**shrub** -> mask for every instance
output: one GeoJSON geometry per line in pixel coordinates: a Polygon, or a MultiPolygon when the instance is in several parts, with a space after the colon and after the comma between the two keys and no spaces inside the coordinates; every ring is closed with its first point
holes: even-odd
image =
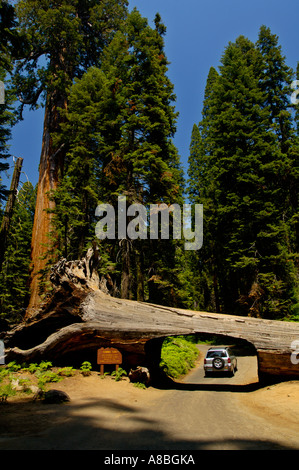
{"type": "Polygon", "coordinates": [[[127,373],[124,369],[123,370],[120,366],[116,372],[116,370],[111,373],[111,376],[114,377],[115,377],[115,381],[120,381],[125,374],[126,377],[127,373]]]}
{"type": "Polygon", "coordinates": [[[140,382],[134,382],[133,385],[134,387],[142,389],[146,389],[147,388],[145,384],[140,382]]]}
{"type": "Polygon", "coordinates": [[[29,370],[27,371],[33,374],[39,369],[39,368],[38,364],[34,363],[32,363],[25,369],[23,370],[29,370]]]}
{"type": "Polygon", "coordinates": [[[197,348],[195,344],[190,342],[183,337],[170,337],[165,340],[162,347],[161,356],[161,361],[160,365],[169,376],[173,378],[177,378],[181,376],[186,374],[189,370],[193,368],[199,353],[197,348]]]}
{"type": "Polygon", "coordinates": [[[42,370],[47,370],[51,368],[52,367],[52,363],[49,361],[42,361],[39,365],[39,369],[42,370]]]}
{"type": "Polygon", "coordinates": [[[63,367],[57,371],[57,373],[59,376],[68,377],[73,376],[75,372],[73,368],[74,367],[63,367]]]}
{"type": "Polygon", "coordinates": [[[10,374],[10,371],[6,368],[4,368],[0,370],[0,382],[6,377],[10,374]]]}
{"type": "Polygon", "coordinates": [[[91,372],[92,366],[90,362],[86,361],[84,361],[81,366],[80,368],[82,375],[87,376],[91,374],[91,372]]]}
{"type": "Polygon", "coordinates": [[[41,361],[41,363],[40,364],[34,363],[30,363],[28,367],[27,365],[22,367],[22,370],[27,371],[33,374],[37,373],[35,372],[40,372],[48,370],[52,367],[52,363],[49,361],[41,361]]]}
{"type": "Polygon", "coordinates": [[[58,382],[63,379],[57,374],[51,371],[46,371],[39,375],[38,384],[38,385],[42,390],[46,383],[53,382],[58,382]]]}
{"type": "Polygon", "coordinates": [[[0,388],[0,400],[2,401],[6,401],[7,397],[12,396],[14,396],[16,393],[14,389],[12,387],[11,383],[7,383],[9,384],[3,385],[0,388]]]}
{"type": "Polygon", "coordinates": [[[13,361],[9,363],[8,363],[6,367],[6,369],[10,371],[11,372],[16,372],[21,369],[21,365],[16,364],[16,363],[17,362],[13,361]]]}

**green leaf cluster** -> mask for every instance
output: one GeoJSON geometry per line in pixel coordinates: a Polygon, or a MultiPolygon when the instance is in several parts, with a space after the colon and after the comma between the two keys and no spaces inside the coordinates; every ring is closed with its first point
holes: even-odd
{"type": "Polygon", "coordinates": [[[170,337],[165,339],[162,346],[161,355],[161,361],[160,366],[170,377],[174,378],[178,378],[183,375],[185,375],[188,371],[194,367],[196,359],[197,359],[199,352],[195,344],[187,339],[183,337],[177,336],[179,337],[170,337]]]}

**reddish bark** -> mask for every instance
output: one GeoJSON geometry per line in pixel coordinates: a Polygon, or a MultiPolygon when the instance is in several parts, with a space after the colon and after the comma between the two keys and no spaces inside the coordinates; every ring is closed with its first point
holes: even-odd
{"type": "Polygon", "coordinates": [[[35,213],[32,237],[31,252],[31,279],[30,288],[31,294],[29,303],[26,314],[26,318],[31,317],[42,300],[42,296],[40,290],[40,272],[46,269],[49,258],[51,248],[50,241],[50,235],[52,228],[52,220],[53,214],[49,211],[53,210],[55,206],[54,202],[50,197],[50,192],[56,189],[63,166],[64,154],[63,149],[54,149],[51,133],[58,129],[60,121],[59,106],[66,108],[66,99],[55,100],[51,97],[45,111],[42,147],[39,170],[39,177],[35,213]]]}

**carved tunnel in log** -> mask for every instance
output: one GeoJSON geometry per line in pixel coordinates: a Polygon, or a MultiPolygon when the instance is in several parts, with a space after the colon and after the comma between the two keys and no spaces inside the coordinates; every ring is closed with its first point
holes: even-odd
{"type": "Polygon", "coordinates": [[[110,296],[98,289],[80,288],[68,282],[61,286],[43,309],[41,314],[35,316],[6,335],[4,339],[7,350],[7,359],[22,362],[36,362],[43,359],[61,361],[75,355],[80,356],[81,362],[88,360],[87,353],[91,353],[95,358],[97,349],[101,347],[115,347],[123,353],[124,360],[129,366],[144,365],[157,372],[162,342],[165,337],[201,333],[223,336],[244,340],[253,345],[256,351],[259,377],[274,376],[282,378],[299,377],[299,366],[291,362],[292,342],[299,339],[299,323],[276,321],[171,308],[147,303],[119,299],[110,296]]]}
{"type": "Polygon", "coordinates": [[[161,348],[164,338],[170,336],[197,334],[205,334],[234,338],[248,342],[256,349],[259,378],[269,377],[290,378],[299,377],[299,364],[291,360],[293,352],[292,343],[299,340],[299,323],[267,320],[187,310],[121,299],[110,296],[98,276],[97,265],[98,259],[97,252],[94,248],[88,250],[85,258],[74,261],[60,260],[52,269],[51,281],[54,287],[53,292],[38,309],[27,316],[22,324],[0,336],[4,343],[7,362],[14,360],[20,363],[48,360],[58,363],[77,360],[81,365],[83,361],[96,359],[97,348],[106,347],[114,347],[121,351],[124,361],[124,367],[147,366],[151,371],[152,377],[159,376],[159,368],[161,348]]]}

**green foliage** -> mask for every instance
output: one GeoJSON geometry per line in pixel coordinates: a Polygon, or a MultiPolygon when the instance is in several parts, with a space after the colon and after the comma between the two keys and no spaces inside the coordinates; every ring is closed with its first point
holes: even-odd
{"type": "Polygon", "coordinates": [[[20,370],[21,369],[21,365],[16,363],[17,362],[13,361],[9,363],[5,367],[7,371],[11,372],[15,372],[20,370]]]}
{"type": "Polygon", "coordinates": [[[59,376],[64,377],[70,377],[74,375],[75,373],[75,371],[73,367],[69,366],[70,367],[64,367],[58,370],[57,373],[59,376]]]}
{"type": "Polygon", "coordinates": [[[10,372],[8,368],[6,366],[5,368],[1,368],[0,371],[0,382],[9,375],[10,372]]]}
{"type": "Polygon", "coordinates": [[[134,382],[133,385],[134,387],[142,389],[146,389],[147,388],[145,384],[140,382],[134,382]]]}
{"type": "Polygon", "coordinates": [[[198,279],[196,294],[201,309],[276,319],[286,318],[292,314],[293,308],[298,302],[298,281],[295,216],[298,212],[298,177],[294,171],[298,157],[298,146],[289,105],[291,71],[286,65],[276,38],[267,27],[262,27],[256,44],[241,36],[227,46],[222,58],[218,73],[212,68],[208,77],[201,122],[193,128],[189,161],[189,193],[191,201],[204,203],[205,242],[200,254],[190,257],[190,263],[198,279]]]}
{"type": "Polygon", "coordinates": [[[49,370],[38,374],[38,385],[40,389],[44,390],[45,385],[48,383],[58,382],[62,380],[62,377],[60,376],[56,373],[49,370]]]}
{"type": "Polygon", "coordinates": [[[161,361],[160,366],[170,377],[177,378],[185,374],[194,367],[197,358],[199,353],[194,343],[189,341],[183,337],[177,336],[179,337],[170,337],[165,340],[162,347],[161,354],[161,361]]]}
{"type": "Polygon", "coordinates": [[[15,396],[16,392],[12,387],[11,383],[9,383],[0,386],[0,397],[1,401],[6,401],[8,397],[13,396],[15,396]]]}
{"type": "Polygon", "coordinates": [[[14,104],[16,100],[15,90],[11,83],[10,74],[14,67],[15,61],[22,48],[22,41],[17,31],[15,12],[14,6],[5,0],[1,0],[0,5],[0,81],[4,83],[4,104],[0,103],[0,210],[1,204],[6,198],[8,194],[8,190],[2,183],[1,173],[9,168],[9,164],[5,160],[10,156],[9,151],[9,141],[11,137],[11,130],[17,119],[17,114],[14,108],[14,104]]]}
{"type": "Polygon", "coordinates": [[[61,381],[63,377],[56,373],[50,370],[53,364],[49,361],[41,361],[40,364],[32,363],[28,365],[24,364],[22,365],[12,361],[0,369],[0,382],[2,382],[0,389],[0,396],[4,401],[8,397],[16,394],[16,390],[14,389],[12,381],[17,378],[18,385],[22,387],[22,392],[27,393],[33,393],[30,387],[31,381],[29,378],[19,376],[19,373],[24,372],[29,372],[37,378],[40,389],[44,390],[46,383],[61,381]]]}
{"type": "Polygon", "coordinates": [[[29,104],[32,108],[37,108],[40,97],[44,102],[46,95],[56,108],[66,96],[66,91],[75,77],[80,77],[91,66],[100,64],[102,50],[110,41],[115,31],[121,24],[126,15],[127,0],[108,0],[100,3],[96,0],[86,0],[78,2],[78,0],[64,0],[60,2],[52,2],[48,0],[19,0],[16,6],[17,16],[19,24],[19,32],[22,36],[25,46],[25,52],[18,62],[14,76],[14,81],[22,99],[21,112],[24,104],[29,104]]]}
{"type": "MultiPolygon", "coordinates": [[[[116,195],[123,194],[127,196],[127,205],[138,202],[146,206],[151,203],[162,202],[168,203],[182,202],[182,175],[178,156],[172,140],[176,127],[176,114],[174,108],[175,97],[173,91],[173,86],[167,76],[167,60],[165,55],[161,21],[156,17],[156,29],[152,29],[135,8],[128,17],[123,30],[118,32],[104,54],[103,68],[110,82],[110,111],[104,123],[103,135],[106,136],[102,151],[105,156],[103,171],[104,181],[110,192],[106,197],[106,201],[114,204],[116,195]]],[[[177,244],[171,240],[132,240],[121,243],[118,258],[123,262],[118,265],[121,276],[119,281],[121,297],[171,304],[175,302],[177,281],[176,250],[177,244]]]]}
{"type": "MultiPolygon", "coordinates": [[[[16,118],[13,106],[15,99],[14,93],[12,89],[9,81],[9,77],[6,71],[0,66],[0,81],[4,83],[5,100],[4,104],[0,104],[0,204],[4,202],[8,194],[8,190],[2,183],[1,173],[9,169],[9,163],[6,161],[10,155],[9,150],[9,143],[11,136],[11,130],[13,126],[16,122],[16,118]]],[[[1,210],[1,204],[0,207],[1,210]]]]}
{"type": "MultiPolygon", "coordinates": [[[[32,385],[36,386],[37,385],[42,393],[41,397],[46,390],[48,384],[57,383],[67,378],[76,375],[76,370],[71,366],[67,366],[60,368],[53,367],[52,362],[44,360],[39,363],[19,364],[13,361],[0,368],[0,401],[6,401],[10,396],[14,396],[18,393],[33,393],[34,389],[32,385]],[[17,391],[15,387],[16,383],[19,386],[17,391]],[[25,374],[30,373],[31,375],[25,374]]],[[[121,381],[123,377],[127,375],[127,372],[123,369],[119,367],[118,371],[111,372],[111,377],[116,381],[121,381]]],[[[82,375],[90,375],[92,367],[91,363],[87,361],[84,361],[79,369],[82,375]]],[[[106,373],[100,378],[103,378],[110,373],[106,373]]]]}
{"type": "Polygon", "coordinates": [[[23,370],[30,372],[32,374],[33,374],[39,370],[39,367],[37,363],[32,363],[27,367],[28,366],[23,366],[23,370]]]}
{"type": "Polygon", "coordinates": [[[100,185],[99,174],[101,164],[98,151],[99,125],[103,118],[103,102],[105,98],[107,81],[102,71],[96,68],[92,68],[70,89],[68,110],[66,114],[66,122],[61,125],[61,132],[55,136],[56,145],[67,145],[68,149],[65,160],[64,176],[53,196],[55,203],[54,219],[55,233],[55,245],[58,238],[59,254],[69,259],[76,259],[83,256],[89,243],[95,238],[94,232],[95,220],[94,213],[98,202],[100,185]]]}
{"type": "Polygon", "coordinates": [[[22,370],[30,372],[31,374],[40,373],[50,369],[52,366],[52,362],[48,361],[42,361],[38,364],[39,363],[31,363],[28,365],[24,364],[21,366],[19,366],[22,370]]]}
{"type": "Polygon", "coordinates": [[[89,376],[91,372],[92,368],[92,366],[90,362],[88,361],[84,361],[81,366],[80,368],[82,375],[87,376],[89,376]]]}
{"type": "Polygon", "coordinates": [[[52,363],[53,362],[44,360],[40,362],[39,366],[39,370],[44,371],[48,370],[52,367],[52,363]]]}
{"type": "MultiPolygon", "coordinates": [[[[92,67],[69,89],[69,104],[59,131],[54,137],[55,146],[65,144],[68,150],[65,158],[64,174],[59,186],[52,196],[55,202],[54,219],[54,236],[56,248],[58,235],[58,254],[71,259],[80,258],[95,239],[94,229],[96,224],[95,209],[98,203],[109,203],[116,207],[117,195],[126,195],[128,205],[137,202],[146,205],[158,202],[182,202],[182,172],[177,152],[172,141],[175,132],[177,115],[174,110],[173,86],[167,76],[167,62],[164,51],[163,30],[160,19],[156,17],[156,29],[151,28],[135,8],[103,52],[101,68],[92,67]]],[[[166,242],[142,240],[124,240],[120,243],[113,240],[96,240],[99,249],[100,271],[121,296],[143,300],[147,296],[153,301],[158,290],[160,303],[174,302],[172,293],[176,290],[179,269],[175,259],[176,244],[170,240],[166,242]],[[153,280],[151,286],[147,285],[149,279],[153,280]]]]}
{"type": "Polygon", "coordinates": [[[123,376],[126,376],[127,374],[127,372],[123,369],[120,367],[119,366],[118,370],[114,370],[111,374],[111,376],[116,380],[114,381],[118,381],[122,380],[123,376]]]}
{"type": "Polygon", "coordinates": [[[10,4],[5,0],[1,0],[0,9],[0,15],[1,19],[0,24],[0,35],[1,39],[0,50],[0,68],[2,68],[8,72],[12,70],[13,64],[12,59],[17,55],[20,44],[20,39],[16,29],[16,20],[14,6],[10,4]]]}
{"type": "Polygon", "coordinates": [[[101,379],[103,379],[107,376],[111,374],[108,372],[104,372],[104,374],[101,374],[100,378],[101,376],[101,379]]]}
{"type": "Polygon", "coordinates": [[[179,173],[179,164],[175,149],[171,140],[175,133],[177,115],[174,110],[174,99],[173,86],[167,76],[167,61],[165,55],[163,38],[156,29],[152,29],[145,18],[144,19],[135,8],[125,21],[125,26],[121,31],[117,32],[109,47],[105,50],[102,67],[110,83],[111,90],[110,99],[111,112],[106,117],[103,130],[107,138],[102,151],[106,153],[113,151],[114,161],[110,158],[105,166],[105,172],[112,189],[120,193],[126,192],[131,199],[140,199],[139,194],[142,186],[142,202],[146,204],[157,199],[172,202],[175,192],[179,193],[178,179],[179,173]]]}
{"type": "Polygon", "coordinates": [[[30,272],[31,239],[34,215],[35,203],[35,191],[31,183],[25,182],[19,192],[15,204],[14,211],[8,236],[8,241],[1,272],[0,273],[0,317],[4,317],[8,322],[12,323],[20,321],[24,315],[28,300],[29,292],[28,284],[30,272]]]}

